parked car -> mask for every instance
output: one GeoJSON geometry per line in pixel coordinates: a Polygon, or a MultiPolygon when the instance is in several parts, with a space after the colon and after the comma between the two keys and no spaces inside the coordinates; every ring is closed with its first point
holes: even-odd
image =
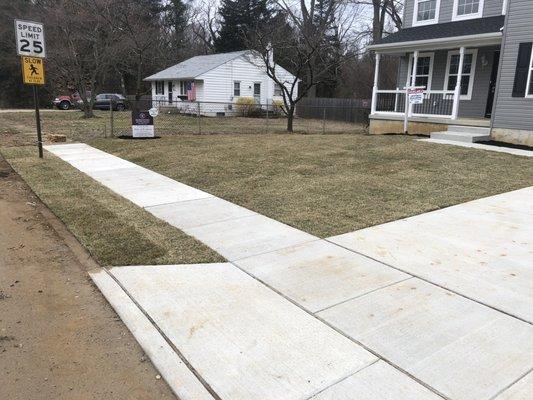
{"type": "Polygon", "coordinates": [[[57,97],[52,101],[53,105],[59,109],[64,110],[68,110],[72,108],[79,107],[81,106],[82,100],[77,92],[75,92],[69,95],[61,95],[57,97]]]}
{"type": "Polygon", "coordinates": [[[109,110],[113,103],[113,111],[123,111],[127,108],[126,101],[125,97],[120,94],[104,93],[96,96],[93,108],[103,110],[109,110]]]}

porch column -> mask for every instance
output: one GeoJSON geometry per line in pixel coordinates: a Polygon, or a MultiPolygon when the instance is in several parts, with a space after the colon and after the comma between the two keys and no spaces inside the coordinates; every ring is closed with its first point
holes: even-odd
{"type": "Polygon", "coordinates": [[[464,46],[460,48],[460,56],[458,70],[456,86],[454,91],[454,95],[452,111],[452,119],[457,119],[460,99],[461,84],[463,67],[464,61],[465,48],[464,46]]]}
{"type": "MultiPolygon", "coordinates": [[[[416,86],[416,79],[417,67],[419,55],[419,50],[415,50],[413,56],[413,63],[411,71],[411,82],[408,82],[408,86],[412,86],[412,87],[416,86]]],[[[412,115],[412,111],[413,105],[409,103],[408,108],[408,116],[411,117],[412,115]]],[[[408,97],[408,95],[406,92],[406,97],[408,97]]],[[[408,98],[407,101],[408,103],[408,98]]]]}
{"type": "Polygon", "coordinates": [[[371,109],[371,114],[373,114],[376,112],[377,98],[378,92],[377,94],[378,87],[379,71],[380,57],[380,53],[376,53],[375,56],[375,70],[373,88],[372,94],[371,109]]]}

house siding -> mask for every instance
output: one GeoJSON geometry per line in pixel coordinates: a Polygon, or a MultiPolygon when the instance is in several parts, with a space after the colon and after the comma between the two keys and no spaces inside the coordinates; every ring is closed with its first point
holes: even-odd
{"type": "MultiPolygon", "coordinates": [[[[503,0],[484,0],[483,17],[488,17],[502,15],[503,4],[503,0]]],[[[452,22],[454,0],[441,0],[439,18],[439,23],[452,22]]],[[[414,5],[416,0],[406,0],[406,3],[404,7],[403,23],[403,27],[406,28],[412,27],[414,5]]]]}
{"type": "MultiPolygon", "coordinates": [[[[234,81],[241,81],[241,93],[240,97],[253,97],[253,89],[254,83],[261,83],[261,93],[260,102],[263,104],[279,98],[274,96],[274,82],[269,78],[261,67],[261,60],[258,60],[253,63],[241,57],[230,61],[196,78],[204,82],[204,101],[211,102],[224,102],[228,103],[237,101],[233,94],[233,85],[234,81]]],[[[289,75],[287,79],[292,81],[293,77],[289,75]]],[[[283,77],[283,72],[278,75],[283,77]]]]}
{"type": "MultiPolygon", "coordinates": [[[[482,118],[485,114],[487,98],[488,94],[493,61],[494,52],[499,50],[499,46],[493,46],[479,48],[477,54],[474,81],[471,100],[460,100],[459,109],[459,117],[472,118],[482,118]]],[[[454,50],[440,50],[434,52],[434,60],[431,89],[436,90],[444,90],[448,52],[454,50]]],[[[401,58],[398,80],[398,88],[404,88],[407,79],[409,54],[401,58]]]]}
{"type": "Polygon", "coordinates": [[[503,51],[499,76],[498,90],[493,119],[493,128],[511,129],[529,131],[533,131],[533,98],[521,98],[512,96],[519,43],[524,42],[533,42],[533,1],[529,0],[511,0],[507,17],[503,51]]]}
{"type": "MultiPolygon", "coordinates": [[[[241,92],[239,97],[253,97],[254,83],[261,83],[261,95],[259,100],[261,104],[271,103],[277,100],[282,100],[282,96],[273,96],[274,90],[274,81],[268,77],[262,65],[262,59],[258,57],[252,60],[246,55],[230,60],[196,77],[194,81],[196,89],[196,100],[199,104],[192,104],[188,102],[181,103],[178,98],[180,87],[180,80],[173,80],[174,87],[173,92],[173,106],[192,112],[198,112],[197,106],[201,107],[199,112],[204,115],[218,115],[222,113],[226,115],[235,115],[235,108],[231,105],[239,99],[233,95],[234,81],[241,81],[241,92]]],[[[168,104],[168,79],[164,81],[164,95],[155,95],[155,81],[152,82],[152,99],[156,100],[158,105],[164,106],[168,104]]],[[[294,78],[290,73],[280,67],[277,73],[279,79],[292,83],[294,78]]],[[[292,97],[298,96],[296,90],[292,97]]],[[[287,88],[290,89],[290,84],[286,83],[287,88]]]]}

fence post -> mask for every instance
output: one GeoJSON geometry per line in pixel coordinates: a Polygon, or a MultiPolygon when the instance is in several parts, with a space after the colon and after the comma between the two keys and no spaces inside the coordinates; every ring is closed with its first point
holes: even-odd
{"type": "Polygon", "coordinates": [[[325,134],[326,118],[326,108],[324,105],[323,110],[323,118],[322,129],[322,133],[325,134]]]}
{"type": "Polygon", "coordinates": [[[266,134],[268,134],[269,128],[268,130],[269,126],[269,109],[268,100],[267,98],[266,109],[266,134]]]}
{"type": "MultiPolygon", "coordinates": [[[[111,100],[110,103],[110,136],[113,137],[114,135],[114,123],[113,106],[113,100],[111,100]]],[[[107,138],[107,133],[106,136],[107,138]]]]}
{"type": "Polygon", "coordinates": [[[201,134],[201,121],[200,106],[200,102],[197,102],[197,111],[198,129],[198,134],[201,134]]]}

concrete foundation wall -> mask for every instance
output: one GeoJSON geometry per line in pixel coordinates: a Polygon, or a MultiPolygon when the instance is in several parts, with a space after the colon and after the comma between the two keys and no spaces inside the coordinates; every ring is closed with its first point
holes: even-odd
{"type": "MultiPolygon", "coordinates": [[[[533,130],[521,130],[513,129],[493,128],[491,132],[491,140],[515,144],[533,146],[533,130]]],[[[403,134],[403,120],[395,119],[370,118],[369,134],[403,134]]],[[[408,130],[409,134],[429,135],[433,132],[448,131],[448,125],[476,125],[467,123],[442,123],[418,121],[409,121],[408,130]]]]}
{"type": "MultiPolygon", "coordinates": [[[[399,133],[403,133],[403,121],[395,120],[370,119],[369,134],[380,134],[399,133]]],[[[410,121],[408,125],[408,130],[409,134],[424,134],[428,135],[432,132],[444,131],[447,130],[447,125],[425,122],[420,122],[410,121]]]]}
{"type": "Polygon", "coordinates": [[[533,130],[519,130],[513,129],[493,128],[491,135],[492,140],[521,145],[533,146],[533,130]]]}

